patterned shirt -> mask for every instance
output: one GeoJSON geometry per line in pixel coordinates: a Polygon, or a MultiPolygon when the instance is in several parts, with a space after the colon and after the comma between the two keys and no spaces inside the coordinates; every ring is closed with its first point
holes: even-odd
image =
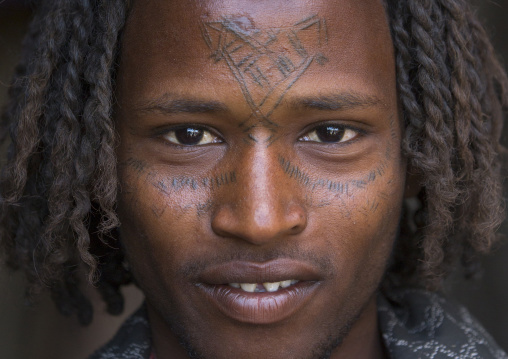
{"type": "Polygon", "coordinates": [[[411,358],[439,359],[443,358],[466,359],[487,359],[491,358],[500,359],[508,359],[506,353],[498,347],[492,338],[465,308],[436,294],[420,290],[405,290],[391,291],[388,295],[378,297],[378,311],[380,326],[383,336],[385,345],[391,357],[396,359],[411,358]]]}
{"type": "MultiPolygon", "coordinates": [[[[499,348],[491,337],[469,313],[465,308],[437,294],[415,289],[399,289],[378,297],[378,311],[380,326],[387,351],[392,359],[508,359],[507,354],[499,348]]],[[[112,340],[89,357],[89,359],[155,359],[151,345],[150,330],[145,307],[143,306],[126,321],[112,340]]]]}

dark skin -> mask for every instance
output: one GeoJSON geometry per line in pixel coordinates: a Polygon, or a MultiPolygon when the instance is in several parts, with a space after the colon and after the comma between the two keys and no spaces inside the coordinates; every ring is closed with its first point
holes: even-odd
{"type": "Polygon", "coordinates": [[[146,297],[155,353],[158,358],[188,358],[189,350],[205,358],[384,358],[383,346],[377,324],[376,295],[396,236],[404,191],[406,167],[400,152],[401,126],[398,112],[393,48],[383,6],[378,0],[300,1],[288,6],[287,1],[225,1],[173,2],[161,1],[135,2],[125,32],[118,77],[116,122],[121,141],[117,154],[119,160],[121,237],[133,272],[146,297]]]}

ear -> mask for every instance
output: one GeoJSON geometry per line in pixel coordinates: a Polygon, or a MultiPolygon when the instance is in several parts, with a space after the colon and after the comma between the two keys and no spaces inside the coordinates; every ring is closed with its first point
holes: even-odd
{"type": "Polygon", "coordinates": [[[412,166],[408,165],[407,170],[405,187],[404,198],[416,197],[422,189],[421,178],[423,177],[419,171],[415,171],[412,166]]]}

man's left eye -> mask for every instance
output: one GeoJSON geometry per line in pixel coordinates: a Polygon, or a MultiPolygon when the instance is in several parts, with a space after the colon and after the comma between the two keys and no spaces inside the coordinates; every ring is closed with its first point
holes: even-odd
{"type": "Polygon", "coordinates": [[[354,138],[358,135],[358,131],[352,129],[344,126],[338,125],[322,125],[317,127],[303,136],[298,140],[303,141],[309,141],[323,143],[336,143],[345,142],[350,140],[354,138]]]}
{"type": "Polygon", "coordinates": [[[195,146],[208,144],[213,143],[218,143],[222,142],[219,138],[203,127],[195,126],[184,126],[168,131],[163,137],[164,139],[174,144],[188,146],[195,146]]]}

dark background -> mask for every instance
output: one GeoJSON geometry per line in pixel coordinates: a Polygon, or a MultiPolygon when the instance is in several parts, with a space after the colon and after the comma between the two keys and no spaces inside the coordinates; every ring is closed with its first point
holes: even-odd
{"type": "MultiPolygon", "coordinates": [[[[37,306],[31,308],[24,305],[24,278],[18,273],[11,273],[0,266],[0,358],[26,359],[28,358],[45,359],[84,358],[113,335],[125,316],[133,311],[142,300],[142,296],[135,287],[126,288],[127,304],[124,316],[112,318],[105,313],[105,308],[91,287],[90,292],[96,304],[96,312],[94,321],[89,327],[83,328],[78,325],[75,318],[66,318],[59,315],[51,301],[46,297],[42,298],[37,306]]],[[[501,346],[508,351],[508,243],[503,243],[488,257],[484,259],[484,273],[482,279],[477,281],[464,281],[459,276],[450,278],[447,294],[465,305],[483,324],[501,346]]],[[[19,55],[21,41],[31,15],[26,1],[12,0],[0,0],[0,107],[4,104],[6,94],[12,71],[19,55]]],[[[473,3],[490,34],[504,64],[508,64],[508,0],[486,1],[474,0],[473,3]]],[[[504,142],[508,146],[508,123],[505,123],[504,142]]],[[[505,220],[500,232],[508,235],[508,224],[505,220]]]]}

